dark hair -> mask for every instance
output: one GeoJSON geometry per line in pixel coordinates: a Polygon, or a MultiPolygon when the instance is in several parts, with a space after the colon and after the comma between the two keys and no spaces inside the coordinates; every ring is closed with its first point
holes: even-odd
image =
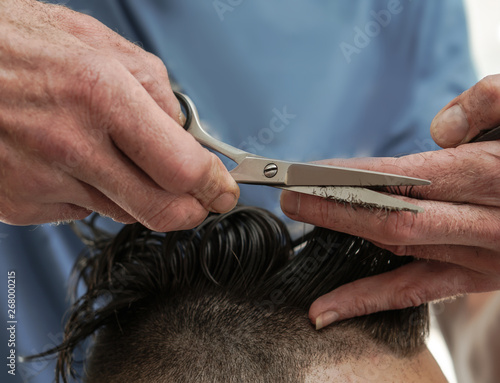
{"type": "Polygon", "coordinates": [[[358,279],[385,272],[412,261],[412,257],[400,257],[379,248],[364,239],[318,227],[293,243],[284,224],[269,212],[256,208],[238,207],[229,213],[209,216],[197,229],[166,233],[154,232],[139,224],[126,225],[113,239],[90,226],[94,233],[89,249],[80,256],[75,266],[75,291],[79,280],[84,282],[87,291],[73,304],[65,329],[65,338],[60,346],[43,354],[58,353],[56,379],[67,382],[69,377],[75,377],[73,366],[75,349],[89,336],[96,335],[89,359],[86,377],[90,382],[136,381],[212,381],[272,381],[295,382],[302,370],[311,364],[311,355],[324,354],[332,361],[363,350],[363,339],[369,339],[399,356],[409,356],[419,351],[423,345],[428,328],[428,306],[377,313],[337,323],[324,331],[315,332],[307,319],[307,309],[316,298],[342,285],[358,279]],[[328,331],[336,333],[333,344],[328,331]]]}

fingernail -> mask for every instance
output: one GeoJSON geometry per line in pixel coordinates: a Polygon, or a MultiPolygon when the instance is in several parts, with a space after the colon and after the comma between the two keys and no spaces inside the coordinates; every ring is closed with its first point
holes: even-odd
{"type": "Polygon", "coordinates": [[[280,199],[281,207],[284,213],[291,216],[295,216],[299,213],[300,207],[300,193],[298,193],[287,191],[283,191],[280,199]]]}
{"type": "Polygon", "coordinates": [[[332,311],[328,311],[319,315],[316,319],[316,330],[319,330],[333,323],[338,320],[339,316],[340,315],[336,312],[332,311]]]}
{"type": "Polygon", "coordinates": [[[466,137],[469,129],[469,124],[465,113],[460,105],[456,104],[442,113],[434,119],[431,125],[431,134],[436,143],[442,146],[452,146],[460,144],[466,137]]]}
{"type": "Polygon", "coordinates": [[[236,206],[237,200],[237,196],[231,193],[226,192],[215,199],[212,203],[210,209],[211,211],[219,213],[223,213],[227,212],[231,210],[236,206]]]}

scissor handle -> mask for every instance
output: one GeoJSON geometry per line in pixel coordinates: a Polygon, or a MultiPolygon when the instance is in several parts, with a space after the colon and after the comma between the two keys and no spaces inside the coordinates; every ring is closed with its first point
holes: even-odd
{"type": "Polygon", "coordinates": [[[500,139],[500,126],[497,127],[492,129],[482,130],[481,129],[480,133],[469,141],[471,143],[476,142],[480,142],[498,140],[500,139]]]}
{"type": "Polygon", "coordinates": [[[186,117],[186,121],[183,128],[192,135],[198,142],[207,147],[220,153],[239,164],[246,158],[254,155],[227,144],[211,136],[202,128],[195,105],[189,97],[179,92],[173,91],[179,101],[185,112],[186,117]]]}

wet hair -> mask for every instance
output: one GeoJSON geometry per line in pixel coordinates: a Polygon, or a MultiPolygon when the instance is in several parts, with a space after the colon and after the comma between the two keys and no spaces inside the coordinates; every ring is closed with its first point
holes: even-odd
{"type": "Polygon", "coordinates": [[[320,331],[315,331],[307,318],[307,311],[314,300],[333,289],[355,280],[389,271],[412,261],[411,257],[396,256],[361,238],[317,227],[298,240],[292,241],[284,223],[262,208],[238,207],[229,213],[209,216],[197,229],[166,233],[154,232],[139,224],[126,225],[115,237],[104,235],[92,225],[93,235],[88,248],[79,258],[75,266],[75,288],[83,283],[86,292],[72,305],[66,325],[64,340],[60,346],[42,355],[57,354],[56,380],[66,382],[75,375],[75,353],[88,337],[93,338],[88,354],[84,376],[85,382],[298,382],[303,380],[306,369],[319,362],[334,363],[363,355],[369,342],[399,357],[409,357],[421,351],[428,329],[428,309],[426,305],[399,310],[381,312],[340,322],[320,331]]]}

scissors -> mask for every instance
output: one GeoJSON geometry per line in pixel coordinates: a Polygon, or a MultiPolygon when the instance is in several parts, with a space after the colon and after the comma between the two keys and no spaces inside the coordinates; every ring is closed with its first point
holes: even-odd
{"type": "Polygon", "coordinates": [[[423,208],[378,192],[365,188],[384,186],[409,186],[430,185],[430,181],[421,179],[379,172],[316,164],[284,161],[264,157],[247,152],[227,144],[211,136],[202,128],[196,107],[189,97],[179,92],[174,92],[184,110],[186,117],[184,128],[201,144],[233,160],[237,165],[230,173],[237,183],[265,185],[301,193],[324,197],[351,204],[356,204],[366,207],[382,208],[391,211],[401,211],[424,212],[423,208]]]}
{"type": "Polygon", "coordinates": [[[497,128],[481,130],[480,133],[469,141],[470,143],[479,142],[491,141],[500,139],[500,126],[495,127],[497,128]]]}

